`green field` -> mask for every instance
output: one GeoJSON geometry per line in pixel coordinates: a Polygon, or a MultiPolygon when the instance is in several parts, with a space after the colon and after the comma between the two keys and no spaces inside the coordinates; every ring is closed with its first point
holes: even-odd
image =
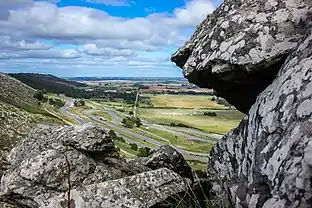
{"type": "Polygon", "coordinates": [[[203,109],[201,108],[210,109],[223,109],[226,107],[225,106],[217,104],[216,102],[211,101],[211,96],[197,95],[172,95],[167,94],[163,95],[148,95],[150,98],[154,107],[159,108],[184,108],[203,109]]]}
{"type": "Polygon", "coordinates": [[[216,117],[212,117],[204,115],[204,111],[197,110],[183,109],[138,109],[138,114],[141,118],[154,123],[161,124],[169,125],[171,123],[182,123],[187,125],[204,131],[208,133],[217,133],[222,134],[226,133],[232,129],[232,128],[236,127],[244,115],[236,110],[213,110],[217,115],[216,117]]]}

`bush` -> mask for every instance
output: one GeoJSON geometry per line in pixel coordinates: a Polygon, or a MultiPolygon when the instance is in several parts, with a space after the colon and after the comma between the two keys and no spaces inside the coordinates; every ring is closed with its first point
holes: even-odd
{"type": "Polygon", "coordinates": [[[55,106],[62,107],[65,105],[65,102],[61,99],[56,98],[54,99],[55,98],[50,98],[49,101],[50,104],[55,106]]]}
{"type": "Polygon", "coordinates": [[[109,135],[112,139],[116,139],[117,136],[114,130],[110,130],[108,133],[109,135]]]}
{"type": "Polygon", "coordinates": [[[209,112],[204,112],[204,116],[205,115],[213,117],[217,116],[218,115],[214,112],[207,111],[209,112]]]}
{"type": "Polygon", "coordinates": [[[137,144],[133,143],[130,144],[132,150],[137,151],[138,149],[138,148],[137,144]]]}
{"type": "Polygon", "coordinates": [[[85,106],[85,101],[80,99],[81,100],[75,100],[74,103],[75,108],[76,107],[85,106]]]}
{"type": "Polygon", "coordinates": [[[128,117],[127,117],[123,119],[121,123],[126,127],[129,128],[133,128],[134,126],[134,120],[132,118],[128,117]]]}
{"type": "Polygon", "coordinates": [[[44,95],[43,91],[38,91],[34,94],[34,98],[38,99],[38,100],[43,102],[47,102],[48,98],[45,96],[44,95]]]}
{"type": "Polygon", "coordinates": [[[116,140],[122,143],[125,143],[126,142],[123,137],[116,137],[116,140]]]}
{"type": "Polygon", "coordinates": [[[156,151],[154,150],[152,150],[148,147],[143,147],[145,148],[140,148],[138,149],[139,153],[138,152],[138,157],[147,157],[151,155],[156,151]]]}

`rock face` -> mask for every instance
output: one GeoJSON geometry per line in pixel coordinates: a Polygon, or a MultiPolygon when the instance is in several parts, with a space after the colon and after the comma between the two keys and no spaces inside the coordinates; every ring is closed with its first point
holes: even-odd
{"type": "Polygon", "coordinates": [[[225,0],[223,4],[201,24],[198,27],[191,39],[172,56],[172,61],[182,68],[185,75],[189,81],[196,84],[201,87],[212,88],[222,97],[226,98],[228,102],[232,104],[241,111],[247,114],[251,106],[255,102],[257,97],[273,80],[287,57],[296,47],[299,41],[305,34],[312,17],[311,8],[312,3],[308,0],[271,0],[267,1],[257,0],[239,0],[235,1],[231,0],[225,0]]]}
{"type": "MultiPolygon", "coordinates": [[[[164,201],[167,197],[187,190],[189,185],[190,181],[181,177],[169,169],[159,169],[154,171],[146,172],[137,175],[124,178],[117,180],[109,181],[102,183],[90,185],[79,189],[74,190],[71,192],[73,203],[76,208],[93,207],[107,207],[114,208],[121,207],[142,208],[151,207],[159,202],[164,201]]],[[[66,197],[64,194],[57,197],[50,202],[47,208],[62,208],[63,201],[66,197]]]]}
{"type": "Polygon", "coordinates": [[[157,203],[165,199],[173,194],[177,194],[187,190],[189,179],[184,179],[179,175],[168,169],[155,170],[155,171],[144,173],[149,167],[142,168],[143,165],[136,165],[127,163],[125,159],[121,158],[115,148],[115,145],[113,141],[104,129],[86,124],[87,125],[72,127],[60,127],[42,126],[34,131],[15,148],[13,149],[8,157],[8,161],[3,161],[8,166],[1,179],[0,194],[0,201],[19,207],[30,207],[35,208],[39,207],[54,206],[69,189],[73,189],[72,197],[75,201],[76,207],[96,207],[111,204],[107,207],[121,207],[127,203],[131,205],[130,207],[147,207],[157,203]],[[145,199],[139,196],[144,196],[149,197],[145,199]],[[123,178],[128,176],[133,176],[129,178],[123,178]]]}
{"type": "Polygon", "coordinates": [[[169,145],[164,145],[159,149],[152,155],[147,158],[145,158],[140,162],[144,165],[154,170],[159,168],[160,167],[164,167],[174,171],[174,172],[178,173],[181,177],[191,179],[193,182],[193,176],[191,167],[189,166],[181,154],[169,145]]]}
{"type": "MultiPolygon", "coordinates": [[[[256,102],[252,107],[248,115],[241,123],[239,127],[226,135],[213,149],[211,156],[210,165],[224,183],[222,185],[230,190],[228,197],[236,207],[264,207],[268,208],[275,207],[312,207],[312,122],[311,118],[312,112],[312,33],[310,28],[308,34],[293,53],[289,56],[273,83],[259,95],[256,102]]],[[[215,189],[222,190],[221,184],[215,180],[215,189]]]]}
{"type": "Polygon", "coordinates": [[[184,74],[193,82],[204,87],[213,87],[221,95],[243,112],[249,112],[237,128],[228,133],[213,147],[208,165],[214,192],[221,202],[219,207],[256,208],[273,208],[296,207],[305,208],[312,207],[312,30],[311,23],[312,2],[300,0],[296,1],[290,0],[280,1],[276,0],[264,1],[255,0],[239,1],[233,1],[227,0],[211,15],[201,24],[191,40],[174,55],[172,59],[180,66],[184,68],[184,74]]]}

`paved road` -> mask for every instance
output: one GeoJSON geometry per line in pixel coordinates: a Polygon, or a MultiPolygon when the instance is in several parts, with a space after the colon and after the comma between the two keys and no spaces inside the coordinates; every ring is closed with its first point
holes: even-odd
{"type": "MultiPolygon", "coordinates": [[[[84,111],[84,115],[88,117],[94,121],[101,123],[110,128],[115,130],[132,136],[141,140],[149,142],[159,147],[165,144],[150,138],[131,131],[124,127],[116,125],[121,122],[120,121],[120,119],[116,116],[116,112],[111,109],[102,106],[103,109],[110,113],[114,121],[118,121],[120,122],[116,122],[117,124],[102,120],[96,116],[95,116],[91,114],[91,110],[84,111]]],[[[200,161],[207,162],[209,154],[199,153],[195,153],[187,151],[184,150],[173,146],[176,150],[182,154],[187,159],[192,160],[196,160],[200,161]]],[[[86,121],[76,115],[69,112],[68,111],[69,108],[73,106],[74,102],[72,98],[63,96],[67,99],[67,100],[66,104],[61,108],[61,112],[69,116],[77,121],[80,125],[87,123],[86,121]]],[[[135,143],[140,147],[145,147],[146,145],[124,136],[122,136],[126,141],[131,143],[135,143]]]]}
{"type": "MultiPolygon", "coordinates": [[[[183,131],[177,131],[173,128],[168,127],[166,126],[154,124],[152,124],[144,120],[142,120],[142,123],[146,126],[155,128],[159,130],[170,132],[170,133],[184,137],[187,139],[196,141],[200,141],[209,143],[213,144],[216,142],[210,139],[208,139],[211,138],[216,139],[220,139],[220,135],[212,134],[207,134],[203,132],[196,130],[184,128],[179,128],[183,131]],[[205,138],[196,137],[187,133],[187,132],[191,132],[196,133],[199,135],[202,134],[202,136],[209,137],[210,138],[205,138]]],[[[115,109],[100,105],[97,106],[101,107],[104,110],[109,113],[115,123],[119,124],[122,121],[117,117],[116,113],[117,113],[121,116],[127,116],[126,114],[119,112],[118,113],[115,109]]]]}
{"type": "MultiPolygon", "coordinates": [[[[99,123],[101,123],[108,127],[117,131],[122,132],[126,134],[130,135],[141,140],[146,141],[155,145],[159,147],[165,144],[158,141],[142,135],[135,133],[124,127],[119,126],[110,122],[102,120],[96,116],[93,115],[92,116],[90,111],[85,111],[84,114],[91,119],[99,123]]],[[[185,158],[193,160],[197,160],[205,162],[207,162],[209,154],[202,153],[198,153],[190,152],[184,150],[173,146],[176,150],[182,154],[185,158]]],[[[147,146],[143,144],[138,142],[134,142],[142,147],[147,146]]],[[[125,141],[127,139],[128,141],[132,142],[135,140],[125,137],[125,141]]]]}
{"type": "Polygon", "coordinates": [[[68,97],[62,96],[62,97],[66,98],[66,102],[64,106],[60,108],[60,111],[64,114],[72,118],[76,121],[81,125],[85,124],[86,122],[81,118],[76,115],[69,112],[68,113],[68,109],[72,107],[74,104],[74,103],[73,99],[68,97]]]}

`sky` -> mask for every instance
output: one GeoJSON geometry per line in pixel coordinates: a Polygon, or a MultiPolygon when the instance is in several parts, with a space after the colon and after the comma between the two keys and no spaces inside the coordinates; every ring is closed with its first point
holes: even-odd
{"type": "Polygon", "coordinates": [[[170,61],[170,57],[185,41],[189,39],[198,24],[221,3],[221,0],[48,0],[44,1],[30,0],[0,0],[0,72],[11,73],[23,72],[46,73],[64,77],[76,77],[80,76],[103,77],[108,76],[113,77],[117,76],[128,77],[181,77],[183,72],[170,61]]]}

